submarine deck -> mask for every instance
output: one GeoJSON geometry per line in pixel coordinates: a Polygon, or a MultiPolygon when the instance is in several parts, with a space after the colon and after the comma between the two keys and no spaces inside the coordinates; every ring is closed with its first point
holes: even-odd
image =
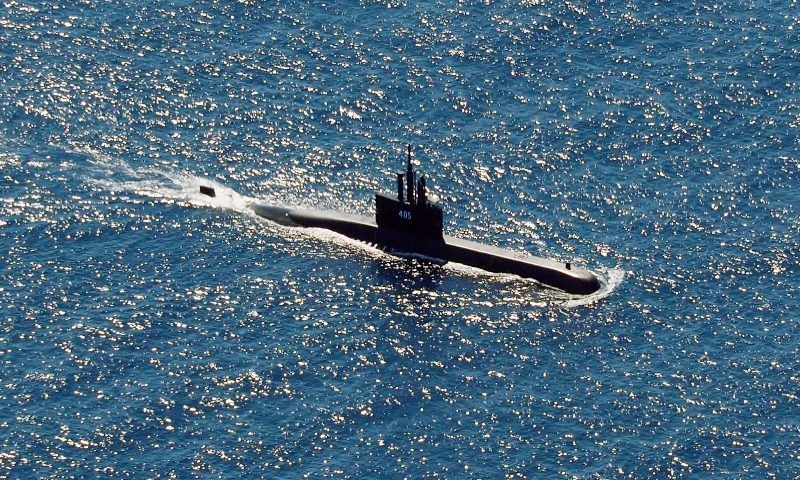
{"type": "Polygon", "coordinates": [[[251,205],[254,212],[260,216],[285,226],[327,229],[357,240],[374,244],[391,251],[420,254],[450,262],[455,262],[497,273],[508,273],[536,280],[543,284],[574,294],[590,294],[600,289],[600,283],[596,275],[585,269],[571,268],[566,264],[520,252],[505,249],[445,235],[440,238],[432,238],[422,241],[417,237],[386,229],[379,229],[374,220],[368,217],[333,211],[321,210],[297,209],[256,203],[251,205]]]}

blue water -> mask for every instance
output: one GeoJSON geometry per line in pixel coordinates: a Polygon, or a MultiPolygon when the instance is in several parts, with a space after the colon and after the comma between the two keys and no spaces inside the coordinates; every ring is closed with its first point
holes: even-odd
{"type": "Polygon", "coordinates": [[[401,0],[350,2],[41,1],[11,0],[0,5],[0,326],[0,478],[797,478],[800,474],[800,332],[797,310],[800,243],[800,10],[796,2],[408,2],[401,0]],[[292,231],[259,219],[246,207],[251,200],[371,214],[373,190],[393,191],[393,170],[402,169],[407,142],[444,206],[448,233],[581,265],[600,273],[606,285],[599,295],[575,298],[514,277],[396,258],[323,232],[292,231]],[[213,184],[221,194],[213,201],[196,193],[200,184],[213,184]]]}

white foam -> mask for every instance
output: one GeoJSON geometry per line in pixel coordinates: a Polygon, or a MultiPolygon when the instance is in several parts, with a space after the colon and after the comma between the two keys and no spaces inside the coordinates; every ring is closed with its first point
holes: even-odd
{"type": "Polygon", "coordinates": [[[408,252],[393,250],[389,250],[388,253],[398,257],[411,259],[419,261],[438,265],[443,266],[448,264],[446,261],[439,258],[429,256],[422,254],[412,252],[408,252]]]}
{"type": "Polygon", "coordinates": [[[98,186],[115,194],[130,193],[168,203],[176,203],[197,206],[226,209],[251,214],[250,204],[254,201],[251,198],[241,195],[231,188],[214,181],[192,174],[172,170],[168,168],[150,167],[135,169],[125,161],[85,148],[79,148],[72,151],[87,156],[92,167],[86,175],[86,182],[98,186]],[[200,185],[214,188],[216,196],[212,197],[200,193],[200,185]]]}
{"type": "Polygon", "coordinates": [[[607,297],[613,293],[625,278],[626,272],[620,269],[607,269],[601,272],[595,272],[599,277],[601,284],[601,288],[596,292],[588,295],[576,296],[569,295],[568,298],[562,300],[559,304],[568,308],[584,306],[595,303],[602,299],[607,297]]]}
{"type": "Polygon", "coordinates": [[[138,194],[196,206],[226,209],[249,214],[253,213],[250,206],[253,201],[251,198],[241,195],[233,189],[215,181],[188,174],[178,174],[168,176],[168,182],[154,184],[148,183],[142,183],[131,185],[138,194]],[[215,192],[214,198],[199,192],[202,185],[213,188],[215,192]]]}

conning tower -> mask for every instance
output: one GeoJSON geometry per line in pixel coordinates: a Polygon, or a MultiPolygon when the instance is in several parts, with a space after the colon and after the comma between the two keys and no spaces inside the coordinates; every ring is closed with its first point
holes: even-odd
{"type": "Polygon", "coordinates": [[[424,238],[429,241],[443,241],[443,213],[441,208],[435,203],[428,199],[424,174],[416,181],[411,158],[411,148],[409,144],[408,149],[406,172],[397,174],[397,193],[396,197],[382,193],[376,193],[376,223],[379,229],[391,230],[424,238]],[[406,193],[404,199],[404,189],[406,193]]]}

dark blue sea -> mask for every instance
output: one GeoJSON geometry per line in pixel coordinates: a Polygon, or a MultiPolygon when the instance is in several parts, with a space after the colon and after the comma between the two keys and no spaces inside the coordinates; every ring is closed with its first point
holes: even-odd
{"type": "Polygon", "coordinates": [[[6,0],[0,11],[0,478],[182,478],[795,479],[800,473],[800,8],[793,1],[372,1],[6,0]],[[258,201],[371,215],[374,190],[392,191],[408,145],[445,211],[448,234],[568,262],[597,272],[605,284],[597,295],[571,296],[518,277],[394,256],[320,230],[290,230],[254,216],[248,204],[258,201]],[[198,194],[200,184],[217,188],[215,199],[198,194]]]}

